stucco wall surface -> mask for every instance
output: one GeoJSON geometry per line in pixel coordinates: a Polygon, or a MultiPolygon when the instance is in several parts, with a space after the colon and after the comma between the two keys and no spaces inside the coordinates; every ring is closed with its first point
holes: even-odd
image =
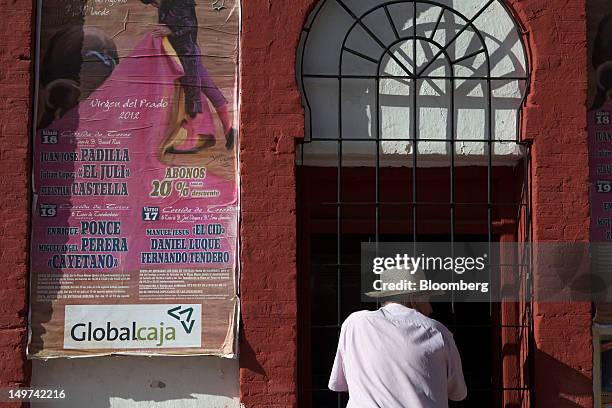
{"type": "Polygon", "coordinates": [[[43,388],[64,389],[67,396],[65,401],[53,401],[32,405],[32,407],[49,408],[81,407],[96,408],[229,408],[239,408],[238,361],[211,357],[128,357],[118,356],[80,359],[60,359],[33,362],[31,386],[43,388]]]}

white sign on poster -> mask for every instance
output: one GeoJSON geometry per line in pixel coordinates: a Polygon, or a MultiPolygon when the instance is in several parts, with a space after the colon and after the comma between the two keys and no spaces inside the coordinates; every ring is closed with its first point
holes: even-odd
{"type": "Polygon", "coordinates": [[[65,309],[64,349],[144,349],[190,347],[201,347],[202,337],[201,304],[154,304],[152,305],[68,305],[65,309]]]}

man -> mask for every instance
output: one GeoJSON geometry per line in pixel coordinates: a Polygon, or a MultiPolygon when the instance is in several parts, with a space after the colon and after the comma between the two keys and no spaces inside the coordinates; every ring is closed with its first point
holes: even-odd
{"type": "MultiPolygon", "coordinates": [[[[329,389],[339,392],[349,392],[348,408],[448,408],[448,400],[459,401],[466,398],[467,390],[463,375],[460,357],[451,332],[440,323],[427,317],[433,311],[429,302],[430,293],[396,290],[383,290],[366,293],[371,297],[379,298],[383,303],[383,307],[376,311],[362,311],[351,314],[342,325],[338,348],[329,383],[329,389]]],[[[382,284],[397,283],[403,280],[417,282],[425,277],[421,271],[411,274],[406,270],[392,269],[381,273],[382,284]]]]}

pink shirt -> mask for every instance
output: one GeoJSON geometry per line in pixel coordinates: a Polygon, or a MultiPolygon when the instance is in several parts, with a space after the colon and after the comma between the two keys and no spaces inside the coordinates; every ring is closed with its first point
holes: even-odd
{"type": "Polygon", "coordinates": [[[398,304],[389,304],[376,311],[362,311],[351,314],[342,325],[338,348],[329,383],[329,388],[334,391],[348,391],[350,398],[347,408],[448,408],[448,400],[460,401],[468,395],[463,375],[460,357],[451,332],[440,323],[423,315],[415,310],[398,304]]]}

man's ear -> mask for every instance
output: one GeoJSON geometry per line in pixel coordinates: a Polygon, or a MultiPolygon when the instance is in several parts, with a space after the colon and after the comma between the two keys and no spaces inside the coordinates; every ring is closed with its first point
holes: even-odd
{"type": "Polygon", "coordinates": [[[51,82],[45,87],[44,99],[45,107],[54,112],[60,111],[64,112],[77,105],[81,92],[79,85],[76,81],[68,79],[58,79],[51,82]]]}

